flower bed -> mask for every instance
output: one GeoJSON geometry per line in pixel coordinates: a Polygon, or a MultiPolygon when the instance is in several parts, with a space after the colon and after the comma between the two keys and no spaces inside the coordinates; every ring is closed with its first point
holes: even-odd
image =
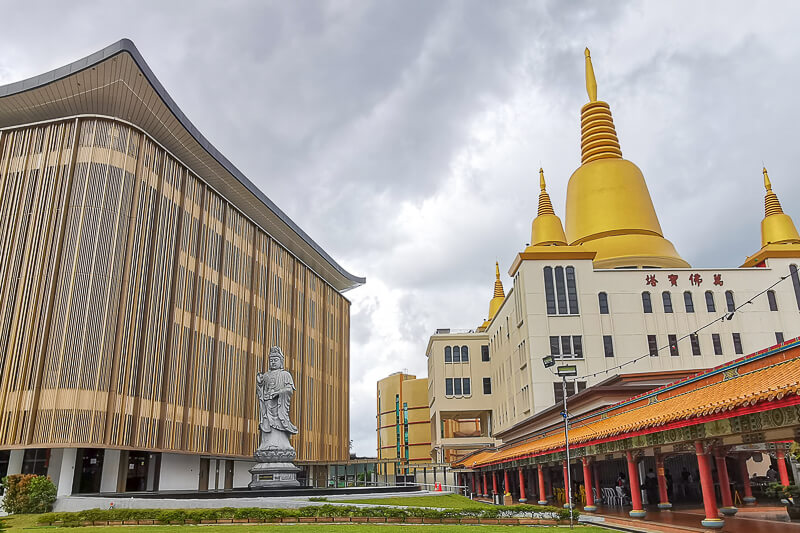
{"type": "Polygon", "coordinates": [[[74,527],[83,525],[128,524],[183,524],[247,522],[252,523],[277,522],[310,522],[312,517],[317,522],[366,522],[451,523],[471,524],[492,522],[513,525],[537,523],[551,524],[569,521],[569,510],[551,507],[520,505],[512,507],[497,507],[466,509],[446,509],[342,506],[324,505],[290,509],[246,508],[192,509],[96,509],[77,512],[47,513],[39,516],[38,524],[74,527]]]}

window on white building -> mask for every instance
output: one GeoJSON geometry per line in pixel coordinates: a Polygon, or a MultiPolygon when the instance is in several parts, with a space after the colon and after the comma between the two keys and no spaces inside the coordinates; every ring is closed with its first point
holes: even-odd
{"type": "Polygon", "coordinates": [[[680,356],[679,352],[677,339],[677,335],[669,334],[668,339],[670,351],[670,356],[680,356]]]}
{"type": "Polygon", "coordinates": [[[685,311],[688,313],[694,313],[694,307],[692,293],[689,291],[685,291],[683,297],[684,295],[684,299],[685,311]]]}
{"type": "Polygon", "coordinates": [[[705,299],[706,303],[707,311],[711,313],[716,312],[714,297],[714,296],[712,291],[706,291],[705,294],[705,299]]]}
{"type": "Polygon", "coordinates": [[[609,314],[609,309],[608,298],[607,293],[601,291],[598,295],[599,308],[600,314],[609,314]]]}
{"type": "Polygon", "coordinates": [[[723,353],[720,336],[718,333],[714,333],[713,335],[712,333],[712,341],[714,348],[714,354],[717,355],[722,355],[723,353]]]}
{"type": "Polygon", "coordinates": [[[732,333],[732,336],[734,345],[735,353],[738,354],[743,354],[743,349],[741,339],[741,337],[739,333],[732,333]]]}
{"type": "Polygon", "coordinates": [[[662,299],[664,311],[666,313],[673,313],[672,301],[671,300],[671,294],[667,291],[662,292],[662,299]]]}
{"type": "Polygon", "coordinates": [[[725,292],[727,310],[729,313],[734,312],[736,307],[734,297],[734,295],[732,291],[729,290],[725,292]]]}
{"type": "Polygon", "coordinates": [[[643,313],[652,313],[652,306],[651,297],[649,292],[642,292],[642,297],[643,313]]]}

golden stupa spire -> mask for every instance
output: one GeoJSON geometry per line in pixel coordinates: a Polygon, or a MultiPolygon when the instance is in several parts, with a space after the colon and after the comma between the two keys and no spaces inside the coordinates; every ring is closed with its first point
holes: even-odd
{"type": "Polygon", "coordinates": [[[566,245],[566,239],[561,220],[555,213],[549,195],[546,190],[546,185],[543,168],[539,168],[539,174],[540,190],[537,215],[532,222],[531,235],[531,241],[526,251],[531,251],[532,247],[536,246],[551,245],[566,245]]]}
{"type": "Polygon", "coordinates": [[[772,190],[772,186],[768,174],[767,170],[764,166],[762,170],[766,192],[765,197],[765,217],[762,221],[761,229],[762,231],[762,247],[768,244],[796,243],[800,243],[800,236],[790,216],[784,214],[782,207],[776,193],[772,190]]]}
{"type": "Polygon", "coordinates": [[[488,317],[481,326],[478,327],[478,331],[485,331],[495,316],[505,300],[505,295],[503,286],[500,277],[499,262],[496,262],[496,277],[494,285],[494,290],[493,297],[490,301],[488,317]]]}
{"type": "Polygon", "coordinates": [[[585,48],[586,87],[589,101],[584,107],[581,114],[581,122],[582,138],[581,142],[582,156],[582,164],[600,159],[613,158],[622,158],[622,154],[608,103],[597,100],[597,85],[589,49],[585,48]]]}
{"type": "Polygon", "coordinates": [[[594,102],[597,101],[597,85],[592,63],[589,49],[588,46],[585,50],[585,59],[586,81],[586,87],[590,102],[594,102]]]}
{"type": "Polygon", "coordinates": [[[769,216],[779,214],[783,214],[782,208],[776,194],[773,192],[767,169],[763,166],[764,185],[766,190],[765,201],[765,216],[769,216]]]}
{"type": "Polygon", "coordinates": [[[543,169],[541,168],[539,169],[540,179],[540,193],[539,197],[538,210],[537,214],[540,215],[546,214],[553,215],[555,214],[552,205],[549,195],[546,191],[546,187],[543,169]]]}
{"type": "Polygon", "coordinates": [[[644,177],[638,167],[623,158],[609,105],[597,99],[597,85],[589,48],[585,49],[586,85],[589,102],[581,108],[581,165],[573,174],[568,182],[565,224],[567,244],[580,245],[587,251],[596,251],[593,265],[597,268],[619,268],[642,267],[679,268],[690,266],[678,254],[671,243],[664,238],[644,177]]]}
{"type": "Polygon", "coordinates": [[[494,288],[494,298],[501,297],[499,298],[504,298],[504,290],[501,279],[500,280],[499,262],[496,261],[496,278],[494,288]]]}

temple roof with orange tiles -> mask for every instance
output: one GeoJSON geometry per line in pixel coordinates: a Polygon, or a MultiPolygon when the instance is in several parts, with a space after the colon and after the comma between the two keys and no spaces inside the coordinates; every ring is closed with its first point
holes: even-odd
{"type": "MultiPolygon", "coordinates": [[[[581,418],[573,419],[570,424],[569,448],[576,450],[598,444],[644,436],[656,433],[779,408],[800,405],[800,337],[780,344],[650,391],[581,418]]],[[[565,449],[563,429],[559,428],[532,437],[526,441],[497,449],[484,449],[466,457],[453,466],[457,468],[478,468],[561,452],[565,449]]]]}

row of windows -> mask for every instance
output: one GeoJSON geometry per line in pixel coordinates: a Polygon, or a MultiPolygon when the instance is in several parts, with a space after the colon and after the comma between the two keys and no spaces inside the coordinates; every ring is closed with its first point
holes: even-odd
{"type": "Polygon", "coordinates": [[[582,340],[582,336],[550,336],[550,354],[563,359],[583,359],[582,340]]]}
{"type": "Polygon", "coordinates": [[[575,315],[579,314],[579,310],[574,267],[570,266],[565,267],[559,266],[554,268],[548,266],[544,268],[544,281],[547,311],[547,315],[575,315]]]}
{"type": "MultiPolygon", "coordinates": [[[[444,349],[444,363],[460,363],[469,362],[469,350],[467,346],[446,346],[444,349]]],[[[489,352],[489,345],[481,345],[481,361],[486,362],[490,361],[489,352]]]]}
{"type": "MultiPolygon", "coordinates": [[[[562,359],[583,359],[582,336],[550,336],[550,354],[562,359]]],[[[603,335],[604,356],[610,358],[615,356],[614,350],[613,339],[612,335],[603,335]]],[[[649,352],[652,357],[657,357],[659,349],[656,335],[647,335],[649,352]]],[[[689,337],[693,355],[698,356],[702,355],[698,335],[692,332],[689,337]]],[[[680,356],[678,346],[677,335],[669,334],[668,338],[671,356],[680,356]]],[[[715,355],[723,355],[720,334],[712,333],[712,340],[715,355]]],[[[732,333],[735,354],[743,354],[743,350],[740,333],[732,333]]],[[[776,332],[775,336],[777,345],[784,342],[784,336],[782,332],[776,332]]]]}
{"type": "MultiPolygon", "coordinates": [[[[662,294],[662,304],[665,313],[673,313],[673,305],[670,291],[664,291],[662,294]]],[[[695,313],[694,307],[693,296],[691,292],[687,291],[683,293],[684,299],[684,308],[687,313],[695,313]]],[[[643,292],[642,297],[643,313],[652,313],[653,309],[650,292],[643,292]]],[[[706,308],[708,312],[716,312],[716,308],[713,291],[705,291],[705,298],[706,308]]],[[[728,290],[725,294],[727,312],[731,313],[735,311],[736,307],[733,291],[728,290]]],[[[771,311],[778,311],[777,303],[774,291],[767,291],[768,298],[771,311]]],[[[607,314],[608,310],[607,298],[606,299],[605,308],[607,314]]],[[[601,303],[601,314],[603,308],[601,303]]]]}
{"type": "Polygon", "coordinates": [[[469,354],[467,346],[446,346],[444,349],[444,359],[445,363],[451,363],[468,362],[469,360],[469,354]]]}
{"type": "MultiPolygon", "coordinates": [[[[700,345],[699,338],[696,333],[691,333],[689,337],[692,353],[696,357],[702,355],[700,345]]],[[[651,357],[658,357],[659,348],[656,335],[647,335],[649,352],[651,357]]],[[[671,356],[680,356],[677,335],[668,334],[669,350],[671,356]]],[[[720,333],[714,333],[711,335],[714,352],[714,355],[723,355],[720,333]]],[[[734,350],[736,354],[743,354],[743,348],[740,333],[732,333],[732,339],[734,346],[734,350]]],[[[779,332],[776,335],[776,339],[783,339],[783,334],[779,332]]]]}
{"type": "MultiPolygon", "coordinates": [[[[600,314],[610,314],[609,305],[607,293],[603,292],[598,294],[598,303],[600,314]]],[[[693,294],[689,291],[683,292],[684,308],[687,313],[695,313],[693,294]]],[[[663,308],[665,313],[673,313],[673,306],[671,294],[668,290],[662,293],[662,300],[663,308]]],[[[716,311],[716,306],[714,298],[714,293],[711,291],[705,291],[705,302],[707,311],[712,313],[716,311]]],[[[650,292],[642,292],[642,303],[644,313],[652,313],[653,310],[650,292]]],[[[728,290],[725,294],[727,312],[734,312],[736,308],[733,291],[728,290]]],[[[767,296],[770,311],[778,311],[777,301],[775,291],[769,289],[767,296]]]]}
{"type": "MultiPolygon", "coordinates": [[[[579,392],[583,391],[586,387],[586,381],[580,381],[576,382],[566,381],[566,396],[569,397],[579,392]]],[[[554,382],[553,384],[555,404],[561,404],[564,399],[564,382],[554,382]]]]}
{"type": "MultiPolygon", "coordinates": [[[[470,378],[445,378],[445,396],[471,396],[471,382],[470,378]]],[[[489,377],[482,378],[483,392],[484,395],[491,395],[492,391],[491,378],[489,377]]]]}
{"type": "Polygon", "coordinates": [[[445,396],[471,396],[471,387],[470,378],[445,378],[445,396]]]}

